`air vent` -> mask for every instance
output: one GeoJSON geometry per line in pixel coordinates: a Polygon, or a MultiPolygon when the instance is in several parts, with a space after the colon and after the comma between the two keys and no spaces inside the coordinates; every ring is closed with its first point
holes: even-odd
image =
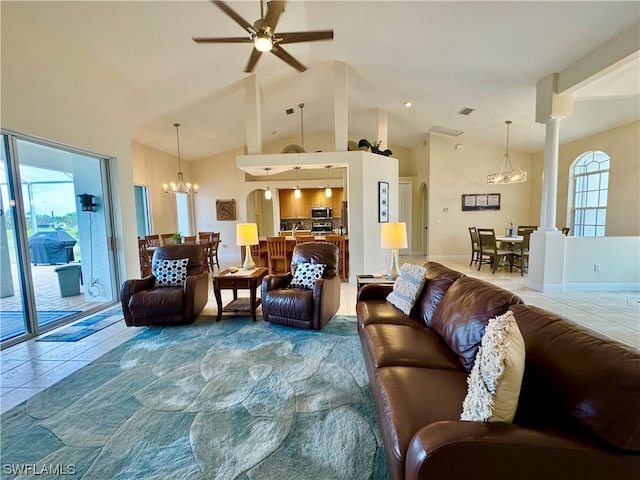
{"type": "Polygon", "coordinates": [[[464,132],[457,130],[451,129],[439,126],[434,126],[430,128],[429,132],[441,134],[456,137],[462,134],[464,132]]]}
{"type": "Polygon", "coordinates": [[[289,108],[285,110],[287,115],[290,115],[294,113],[294,109],[293,108],[289,108]]]}
{"type": "Polygon", "coordinates": [[[467,116],[475,110],[475,109],[469,107],[465,107],[456,113],[467,116]]]}

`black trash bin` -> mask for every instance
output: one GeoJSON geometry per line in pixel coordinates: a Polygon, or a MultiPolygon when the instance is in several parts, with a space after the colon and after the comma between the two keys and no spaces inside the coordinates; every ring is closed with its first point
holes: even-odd
{"type": "Polygon", "coordinates": [[[80,295],[81,271],[81,265],[75,264],[70,264],[57,267],[53,270],[57,273],[61,297],[67,297],[80,295]]]}

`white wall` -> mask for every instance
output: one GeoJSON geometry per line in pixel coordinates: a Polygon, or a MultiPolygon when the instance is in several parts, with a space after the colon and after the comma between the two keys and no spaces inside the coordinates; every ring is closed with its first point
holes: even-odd
{"type": "Polygon", "coordinates": [[[567,237],[565,247],[564,286],[565,290],[640,290],[640,237],[601,237],[595,238],[573,237],[567,237]],[[599,265],[599,271],[595,271],[594,265],[599,265]]]}
{"type": "Polygon", "coordinates": [[[55,37],[25,21],[21,15],[22,8],[29,8],[29,2],[2,2],[1,35],[2,50],[1,67],[2,72],[1,99],[2,127],[74,147],[115,159],[112,163],[112,183],[116,212],[116,223],[114,236],[121,279],[140,275],[136,241],[136,229],[130,143],[130,133],[128,129],[127,87],[117,74],[86,57],[80,46],[62,43],[55,37]]]}

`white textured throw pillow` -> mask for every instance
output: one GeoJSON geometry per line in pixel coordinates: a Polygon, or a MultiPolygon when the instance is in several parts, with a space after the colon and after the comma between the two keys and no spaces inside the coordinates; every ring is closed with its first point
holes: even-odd
{"type": "Polygon", "coordinates": [[[426,281],[426,268],[421,266],[404,263],[400,269],[400,275],[395,283],[392,291],[387,297],[387,301],[392,304],[406,314],[409,315],[412,308],[426,281]]]}
{"type": "Polygon", "coordinates": [[[293,278],[290,284],[291,287],[296,288],[312,289],[316,281],[321,278],[326,268],[326,264],[299,263],[297,267],[293,278]]]}
{"type": "Polygon", "coordinates": [[[525,364],[525,344],[512,311],[509,311],[503,315],[494,318],[489,321],[482,339],[473,367],[467,380],[468,384],[468,392],[463,404],[463,410],[460,420],[491,422],[511,422],[516,412],[525,364]]]}
{"type": "Polygon", "coordinates": [[[183,259],[157,259],[153,261],[152,268],[152,273],[156,280],[156,287],[182,286],[185,283],[187,275],[187,267],[189,258],[185,258],[183,259]]]}

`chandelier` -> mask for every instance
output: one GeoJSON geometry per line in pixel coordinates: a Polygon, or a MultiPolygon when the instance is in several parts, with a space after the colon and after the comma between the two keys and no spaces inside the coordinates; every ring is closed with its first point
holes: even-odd
{"type": "Polygon", "coordinates": [[[499,164],[501,166],[499,172],[492,173],[487,176],[487,184],[506,184],[521,183],[527,181],[527,172],[520,169],[520,168],[516,163],[511,160],[509,153],[509,129],[512,121],[508,120],[506,121],[507,129],[506,151],[499,164]]]}
{"type": "Polygon", "coordinates": [[[165,193],[181,194],[185,194],[192,195],[197,193],[198,188],[198,184],[192,184],[188,182],[185,183],[183,179],[183,174],[181,170],[180,144],[179,139],[179,123],[172,124],[176,128],[177,144],[177,150],[179,167],[178,174],[178,182],[172,182],[169,184],[165,183],[163,186],[165,193]]]}

